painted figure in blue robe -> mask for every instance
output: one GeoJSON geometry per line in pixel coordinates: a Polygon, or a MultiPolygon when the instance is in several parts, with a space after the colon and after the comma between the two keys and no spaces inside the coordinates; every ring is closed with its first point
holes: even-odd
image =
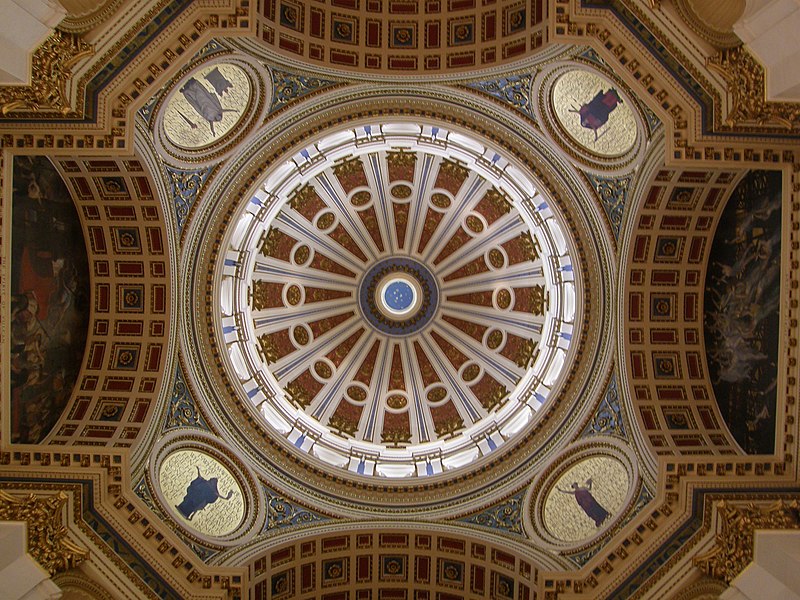
{"type": "Polygon", "coordinates": [[[576,481],[571,484],[571,490],[564,490],[557,488],[560,492],[575,496],[576,501],[586,515],[595,522],[596,527],[600,527],[609,516],[608,512],[594,497],[591,492],[592,486],[592,479],[588,478],[585,486],[580,486],[576,481]]]}
{"type": "Polygon", "coordinates": [[[197,477],[190,482],[183,500],[176,508],[187,520],[191,521],[196,513],[202,510],[219,499],[229,500],[235,492],[231,489],[226,496],[221,496],[218,490],[218,478],[214,477],[210,479],[203,478],[200,471],[199,466],[197,466],[197,477]]]}
{"type": "Polygon", "coordinates": [[[623,102],[616,89],[612,88],[605,92],[601,89],[592,100],[584,104],[579,108],[574,108],[569,111],[579,115],[581,126],[594,131],[595,137],[594,141],[597,141],[599,137],[605,133],[598,135],[598,130],[607,123],[610,113],[616,109],[617,105],[623,102]]]}

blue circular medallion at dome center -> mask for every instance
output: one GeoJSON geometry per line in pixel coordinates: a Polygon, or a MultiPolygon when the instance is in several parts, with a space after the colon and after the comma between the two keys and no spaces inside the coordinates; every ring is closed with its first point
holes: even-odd
{"type": "Polygon", "coordinates": [[[403,311],[409,308],[414,301],[414,293],[410,285],[403,281],[394,281],[385,288],[384,295],[384,300],[387,306],[396,311],[403,311]]]}
{"type": "Polygon", "coordinates": [[[369,323],[378,331],[393,336],[405,336],[418,332],[429,324],[436,313],[439,301],[439,292],[435,277],[425,265],[408,257],[391,257],[379,261],[366,271],[359,285],[358,299],[361,312],[369,323]],[[381,282],[386,282],[385,287],[381,289],[381,282]]]}

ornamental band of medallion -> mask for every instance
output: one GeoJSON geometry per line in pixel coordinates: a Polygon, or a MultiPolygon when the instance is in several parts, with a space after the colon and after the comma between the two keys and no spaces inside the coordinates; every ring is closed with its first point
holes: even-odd
{"type": "Polygon", "coordinates": [[[247,397],[259,408],[268,429],[284,438],[295,450],[354,474],[389,477],[432,476],[471,464],[494,451],[531,422],[559,382],[571,341],[576,302],[573,266],[564,231],[550,203],[530,177],[484,143],[436,126],[399,123],[366,125],[336,132],[304,149],[270,171],[233,220],[221,268],[219,327],[226,343],[230,365],[247,397]]]}

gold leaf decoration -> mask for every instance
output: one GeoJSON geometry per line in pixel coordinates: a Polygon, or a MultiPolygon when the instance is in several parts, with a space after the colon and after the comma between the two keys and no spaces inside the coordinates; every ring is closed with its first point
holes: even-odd
{"type": "Polygon", "coordinates": [[[435,431],[439,437],[444,437],[453,436],[456,432],[464,427],[464,422],[460,417],[456,416],[435,424],[435,431]]]}
{"type": "Polygon", "coordinates": [[[469,176],[469,170],[463,165],[458,163],[456,160],[444,159],[441,164],[440,169],[441,172],[457,180],[461,183],[469,176]]]}
{"type": "Polygon", "coordinates": [[[541,248],[538,241],[532,237],[530,233],[526,231],[521,236],[521,240],[524,253],[531,261],[533,261],[539,258],[539,252],[541,248]]]}
{"type": "Polygon", "coordinates": [[[536,345],[534,341],[527,338],[520,348],[515,358],[515,362],[518,367],[526,369],[530,365],[536,349],[536,345]]]}
{"type": "Polygon", "coordinates": [[[754,536],[756,530],[779,530],[800,529],[800,502],[793,500],[789,502],[779,500],[770,505],[760,506],[752,503],[745,506],[737,506],[721,500],[717,505],[721,526],[720,532],[716,537],[714,549],[693,558],[693,564],[710,577],[723,581],[728,584],[742,572],[753,560],[754,536]]]}
{"type": "Polygon", "coordinates": [[[0,521],[24,521],[27,525],[28,552],[51,576],[75,567],[88,558],[90,552],[68,539],[68,528],[63,523],[63,508],[67,500],[67,495],[62,492],[46,497],[38,497],[33,494],[20,498],[0,490],[0,521]]]}
{"type": "Polygon", "coordinates": [[[268,231],[264,234],[260,240],[260,245],[259,252],[265,257],[274,256],[277,246],[277,230],[271,226],[268,231]]]}
{"type": "Polygon", "coordinates": [[[779,127],[796,131],[800,130],[800,103],[767,101],[765,69],[743,46],[725,49],[718,54],[708,59],[707,66],[721,75],[725,81],[731,98],[732,104],[725,122],[726,126],[733,127],[749,124],[767,125],[773,127],[779,127]]]}
{"type": "Polygon", "coordinates": [[[397,429],[394,429],[382,432],[381,437],[382,442],[396,447],[402,444],[410,443],[412,436],[411,432],[397,429]]]}
{"type": "Polygon", "coordinates": [[[302,408],[307,407],[311,402],[313,398],[311,394],[301,385],[295,381],[291,381],[285,388],[286,393],[291,400],[302,408]]]}
{"type": "Polygon", "coordinates": [[[391,151],[387,153],[387,161],[390,166],[395,167],[414,167],[416,160],[416,153],[405,152],[401,149],[398,151],[391,151]]]}
{"type": "Polygon", "coordinates": [[[252,301],[254,310],[261,310],[267,308],[269,305],[269,283],[261,280],[254,280],[253,284],[252,301]]]}
{"type": "Polygon", "coordinates": [[[346,159],[339,163],[333,166],[334,173],[338,178],[347,177],[363,172],[363,168],[361,160],[357,158],[353,158],[349,159],[346,159]]]}
{"type": "Polygon", "coordinates": [[[358,430],[358,423],[342,416],[334,414],[329,420],[329,426],[333,429],[337,431],[340,435],[344,434],[345,435],[354,436],[358,430]]]}
{"type": "Polygon", "coordinates": [[[302,211],[305,205],[316,198],[317,196],[314,186],[307,184],[292,194],[289,203],[294,210],[302,211]]]}
{"type": "Polygon", "coordinates": [[[31,62],[31,84],[24,86],[0,86],[0,112],[5,117],[12,113],[24,111],[40,112],[54,112],[64,116],[76,113],[69,103],[66,91],[67,83],[71,77],[71,67],[81,59],[94,52],[93,47],[76,35],[56,30],[42,44],[33,54],[31,62]]]}
{"type": "Polygon", "coordinates": [[[270,335],[265,334],[257,338],[265,360],[267,364],[275,363],[278,359],[279,353],[276,344],[270,335]]]}
{"type": "Polygon", "coordinates": [[[542,316],[549,304],[549,293],[547,293],[543,285],[536,285],[532,287],[532,313],[537,316],[542,316]]]}
{"type": "Polygon", "coordinates": [[[484,199],[491,203],[497,211],[503,214],[507,214],[511,211],[512,207],[511,203],[506,193],[495,188],[490,188],[484,196],[484,199]]]}

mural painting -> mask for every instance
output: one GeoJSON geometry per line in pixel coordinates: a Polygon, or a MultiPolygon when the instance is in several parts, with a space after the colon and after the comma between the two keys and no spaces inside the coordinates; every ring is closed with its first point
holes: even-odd
{"type": "Polygon", "coordinates": [[[620,92],[609,82],[595,73],[582,70],[572,70],[559,77],[553,87],[552,98],[554,111],[559,122],[573,140],[588,151],[604,156],[615,156],[623,154],[632,147],[636,139],[637,131],[636,122],[632,111],[620,92]]]}
{"type": "Polygon", "coordinates": [[[592,537],[616,519],[628,493],[629,483],[628,474],[623,464],[617,459],[606,456],[595,456],[577,462],[561,475],[547,493],[543,511],[543,521],[547,529],[555,538],[567,542],[576,542],[592,537]]]}
{"type": "Polygon", "coordinates": [[[190,482],[183,500],[176,508],[184,518],[191,521],[195,514],[220,499],[226,500],[230,500],[234,493],[234,490],[229,490],[226,496],[222,496],[218,491],[219,480],[218,476],[207,479],[202,476],[199,466],[196,466],[197,470],[197,477],[190,482]]]}
{"type": "Polygon", "coordinates": [[[87,334],[89,310],[89,280],[87,255],[80,221],[67,187],[49,160],[44,157],[19,156],[14,158],[13,169],[10,335],[11,442],[36,443],[42,440],[54,426],[68,402],[82,363],[87,334]]]}
{"type": "Polygon", "coordinates": [[[704,306],[704,329],[709,372],[717,402],[722,416],[739,445],[747,454],[770,454],[774,452],[779,320],[782,176],[778,171],[751,171],[739,184],[728,201],[717,228],[711,250],[705,285],[704,306]]]}
{"type": "Polygon", "coordinates": [[[169,508],[182,523],[201,533],[215,537],[224,536],[234,531],[240,524],[244,516],[245,504],[241,487],[229,470],[217,460],[206,453],[194,450],[179,450],[169,454],[162,463],[159,472],[159,485],[169,508]]]}
{"type": "Polygon", "coordinates": [[[573,495],[576,501],[585,514],[595,522],[596,527],[600,527],[606,520],[609,516],[608,511],[600,505],[591,492],[593,483],[592,478],[588,478],[583,486],[579,485],[578,482],[572,482],[570,490],[564,490],[557,488],[559,492],[566,494],[573,495]]]}
{"type": "Polygon", "coordinates": [[[579,115],[581,126],[594,132],[594,142],[598,141],[600,136],[609,132],[604,127],[608,121],[610,115],[622,101],[616,89],[610,88],[604,92],[602,88],[597,93],[593,99],[576,108],[569,109],[568,111],[579,115]],[[600,129],[604,129],[602,133],[598,133],[600,129]]]}
{"type": "Polygon", "coordinates": [[[222,138],[236,126],[244,115],[251,96],[251,84],[245,72],[238,66],[227,64],[217,64],[199,70],[181,82],[166,105],[163,121],[164,130],[169,140],[178,146],[190,149],[202,148],[222,138]]]}

